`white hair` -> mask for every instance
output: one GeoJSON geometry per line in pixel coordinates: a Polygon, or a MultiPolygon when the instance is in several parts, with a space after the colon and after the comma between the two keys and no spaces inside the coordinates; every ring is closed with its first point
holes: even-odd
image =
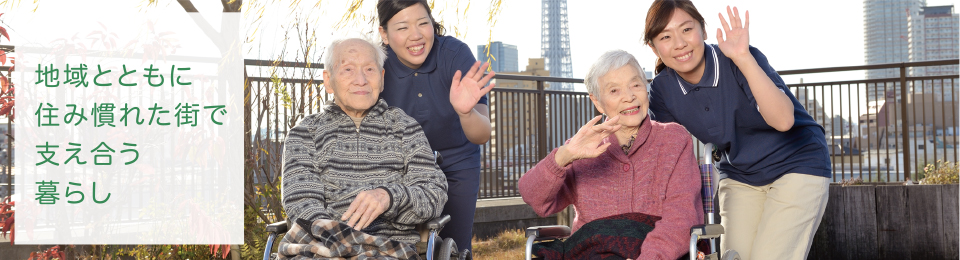
{"type": "Polygon", "coordinates": [[[600,88],[599,83],[599,78],[614,70],[618,69],[624,66],[629,65],[633,66],[637,71],[641,79],[648,89],[648,92],[650,86],[643,70],[634,56],[627,52],[622,50],[613,50],[605,53],[590,67],[584,80],[588,93],[596,97],[599,97],[600,88]]]}
{"type": "MultiPolygon", "coordinates": [[[[382,47],[370,41],[359,38],[345,38],[343,39],[337,39],[331,42],[331,43],[327,49],[327,54],[324,62],[325,70],[336,71],[339,67],[340,54],[337,49],[342,43],[356,40],[368,44],[374,54],[379,70],[383,71],[386,58],[386,53],[382,47]]],[[[331,73],[333,76],[335,73],[331,73]]]]}

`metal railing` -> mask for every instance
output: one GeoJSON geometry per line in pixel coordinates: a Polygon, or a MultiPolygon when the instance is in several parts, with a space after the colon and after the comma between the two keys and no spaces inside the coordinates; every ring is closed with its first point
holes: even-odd
{"type": "Polygon", "coordinates": [[[858,177],[867,182],[901,182],[908,180],[917,181],[924,177],[923,168],[928,164],[934,164],[937,160],[957,162],[958,130],[958,77],[956,68],[960,59],[947,60],[883,64],[780,71],[779,75],[797,75],[832,72],[885,69],[899,69],[899,77],[813,83],[788,84],[794,95],[808,97],[801,101],[809,112],[827,131],[827,142],[831,149],[833,169],[833,180],[837,182],[858,177]],[[933,76],[909,76],[908,70],[923,70],[931,67],[953,69],[952,74],[933,76]],[[832,106],[822,106],[828,102],[832,106]]]}
{"type": "MultiPolygon", "coordinates": [[[[917,180],[922,177],[918,169],[937,160],[957,161],[958,132],[957,75],[907,77],[907,70],[928,67],[958,65],[958,59],[949,60],[780,71],[781,75],[802,75],[816,73],[899,68],[902,76],[895,78],[788,84],[789,88],[816,121],[825,127],[828,144],[830,148],[835,182],[856,178],[869,182],[900,182],[906,179],[917,180]]],[[[581,126],[598,114],[586,92],[557,91],[549,90],[547,82],[583,83],[582,79],[496,74],[499,86],[508,81],[536,83],[526,88],[495,88],[489,93],[490,116],[493,131],[490,141],[482,146],[480,198],[519,197],[516,186],[519,178],[555,148],[574,135],[581,126]]],[[[316,111],[319,105],[331,98],[319,86],[319,69],[311,76],[303,63],[282,63],[280,67],[299,70],[299,74],[309,76],[292,79],[285,77],[250,77],[250,121],[257,125],[247,138],[255,143],[250,146],[251,151],[262,155],[255,164],[262,166],[270,164],[278,170],[280,146],[287,130],[300,118],[316,111]]],[[[272,62],[247,60],[247,65],[257,67],[271,66],[272,62]]],[[[274,170],[264,170],[264,178],[276,176],[274,170]]],[[[701,154],[702,145],[696,145],[695,154],[701,154]]]]}
{"type": "Polygon", "coordinates": [[[508,88],[494,88],[489,95],[490,117],[493,132],[490,141],[482,146],[481,183],[479,198],[519,197],[517,183],[521,175],[534,166],[553,149],[561,145],[567,138],[572,137],[581,126],[598,114],[585,92],[556,91],[546,90],[546,82],[583,83],[582,79],[497,74],[498,85],[505,80],[536,81],[535,88],[530,89],[508,88]]]}

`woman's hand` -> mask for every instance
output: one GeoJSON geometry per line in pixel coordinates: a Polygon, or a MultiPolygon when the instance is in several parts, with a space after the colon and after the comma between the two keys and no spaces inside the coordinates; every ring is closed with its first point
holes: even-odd
{"type": "Polygon", "coordinates": [[[741,19],[737,8],[733,7],[732,12],[730,7],[727,5],[727,12],[730,19],[729,25],[721,13],[718,13],[723,29],[717,28],[717,34],[718,46],[725,55],[736,63],[745,58],[753,59],[752,55],[749,50],[749,11],[745,12],[745,19],[741,24],[741,19]],[[724,39],[724,32],[726,35],[726,39],[724,39]]]}
{"type": "Polygon", "coordinates": [[[450,101],[456,111],[460,116],[464,116],[468,115],[480,99],[482,97],[491,91],[495,84],[490,84],[490,87],[483,88],[493,77],[496,73],[492,72],[484,77],[483,73],[490,64],[485,62],[481,67],[481,62],[477,61],[465,75],[461,79],[461,71],[457,71],[453,78],[450,90],[450,101]]]}
{"type": "Polygon", "coordinates": [[[614,117],[607,121],[599,125],[595,125],[601,118],[601,116],[597,116],[579,129],[577,133],[572,137],[568,143],[560,147],[555,157],[558,166],[563,167],[578,159],[593,158],[597,157],[608,149],[606,148],[612,144],[603,141],[606,137],[620,129],[621,125],[617,124],[619,116],[614,117]]]}

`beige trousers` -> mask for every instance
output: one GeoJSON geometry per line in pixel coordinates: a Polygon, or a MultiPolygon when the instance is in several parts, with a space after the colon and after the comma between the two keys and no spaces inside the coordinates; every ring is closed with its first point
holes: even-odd
{"type": "Polygon", "coordinates": [[[806,174],[790,173],[782,176],[775,182],[762,186],[752,186],[727,178],[719,181],[718,196],[720,207],[721,222],[725,230],[725,234],[721,236],[721,253],[730,248],[736,250],[743,260],[794,259],[806,259],[813,238],[819,225],[827,203],[830,179],[806,174]]]}

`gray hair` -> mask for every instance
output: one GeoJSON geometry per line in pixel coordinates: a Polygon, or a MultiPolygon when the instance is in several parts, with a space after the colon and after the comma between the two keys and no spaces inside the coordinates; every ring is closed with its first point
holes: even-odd
{"type": "MultiPolygon", "coordinates": [[[[356,40],[368,44],[373,51],[379,70],[383,71],[386,58],[386,53],[382,47],[370,41],[359,38],[347,38],[345,39],[337,39],[331,42],[331,43],[327,49],[327,54],[324,62],[325,70],[336,71],[339,67],[340,54],[337,50],[342,43],[356,40]]],[[[331,73],[333,76],[335,73],[331,73]]]]}
{"type": "Polygon", "coordinates": [[[650,85],[647,81],[645,73],[634,56],[627,52],[622,50],[613,50],[605,53],[590,67],[584,80],[588,93],[596,97],[599,97],[600,88],[599,83],[599,78],[614,70],[618,69],[626,65],[630,65],[637,69],[639,75],[644,84],[646,85],[649,91],[650,85]]]}

